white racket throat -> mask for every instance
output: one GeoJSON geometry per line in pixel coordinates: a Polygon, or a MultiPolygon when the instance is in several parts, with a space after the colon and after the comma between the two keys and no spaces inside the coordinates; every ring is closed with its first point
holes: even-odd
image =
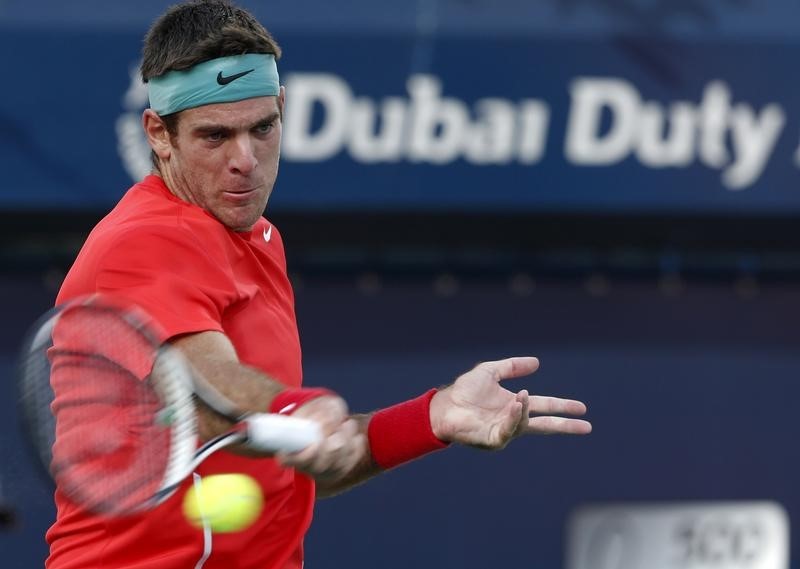
{"type": "Polygon", "coordinates": [[[191,367],[182,355],[174,349],[165,348],[161,350],[154,367],[153,378],[162,378],[153,385],[159,392],[165,404],[160,420],[171,429],[171,452],[161,488],[156,498],[156,502],[164,499],[209,456],[218,450],[235,443],[241,443],[255,450],[263,452],[298,452],[322,439],[322,434],[318,424],[310,420],[283,415],[255,413],[243,417],[235,430],[208,441],[198,449],[196,435],[198,428],[194,402],[192,397],[193,389],[188,373],[191,367]]]}
{"type": "Polygon", "coordinates": [[[164,407],[158,420],[171,428],[171,450],[168,463],[165,469],[162,490],[176,487],[187,476],[192,472],[195,466],[194,456],[197,449],[197,439],[196,434],[198,429],[196,412],[192,396],[192,386],[189,381],[188,365],[180,353],[172,349],[161,349],[154,368],[153,378],[162,378],[162,381],[154,381],[154,386],[164,401],[164,407]]]}
{"type": "Polygon", "coordinates": [[[254,449],[267,452],[298,452],[321,440],[322,434],[318,423],[306,419],[283,415],[255,413],[248,416],[243,421],[246,426],[246,445],[254,449]]]}

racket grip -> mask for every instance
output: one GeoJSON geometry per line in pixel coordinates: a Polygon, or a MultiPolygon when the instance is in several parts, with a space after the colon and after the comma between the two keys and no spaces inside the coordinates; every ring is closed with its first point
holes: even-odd
{"type": "Polygon", "coordinates": [[[296,417],[274,414],[256,413],[249,416],[245,419],[247,437],[246,444],[257,450],[269,452],[298,452],[321,440],[322,434],[319,425],[313,421],[296,417]]]}

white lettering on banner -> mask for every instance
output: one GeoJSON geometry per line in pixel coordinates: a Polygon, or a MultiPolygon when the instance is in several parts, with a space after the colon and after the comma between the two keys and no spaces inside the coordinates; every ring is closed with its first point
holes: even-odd
{"type": "Polygon", "coordinates": [[[378,121],[378,112],[374,103],[365,98],[355,100],[352,104],[350,126],[351,130],[350,151],[354,159],[363,163],[386,162],[395,162],[401,160],[406,105],[404,100],[399,98],[386,98],[381,105],[380,115],[382,124],[380,132],[376,134],[376,125],[378,121]]]}
{"type": "Polygon", "coordinates": [[[706,87],[701,104],[700,117],[700,132],[698,153],[700,161],[711,168],[720,169],[725,166],[729,159],[725,141],[727,125],[727,117],[731,104],[730,92],[725,84],[719,81],[714,81],[706,87]]]}
{"type": "Polygon", "coordinates": [[[328,159],[346,149],[355,161],[366,163],[408,161],[416,163],[447,164],[459,159],[475,164],[507,164],[515,160],[525,164],[537,163],[544,156],[549,118],[549,107],[539,100],[523,100],[518,103],[505,99],[486,98],[476,101],[472,110],[464,101],[442,95],[442,82],[435,76],[419,74],[410,76],[407,82],[408,99],[389,97],[378,103],[364,97],[355,97],[348,84],[336,75],[316,73],[293,73],[286,78],[287,101],[283,153],[289,161],[320,161],[328,159]],[[321,123],[312,129],[315,110],[322,110],[321,123]]]}
{"type": "Polygon", "coordinates": [[[506,164],[512,161],[514,154],[514,147],[520,145],[514,138],[515,125],[519,114],[514,104],[506,100],[496,98],[478,101],[475,106],[479,120],[470,128],[470,132],[464,141],[464,153],[467,160],[475,164],[506,164]]]}
{"type": "Polygon", "coordinates": [[[408,150],[408,156],[412,162],[430,162],[436,164],[447,164],[457,159],[462,151],[461,144],[467,137],[467,124],[470,119],[467,104],[452,98],[441,98],[441,81],[431,76],[416,75],[409,78],[407,86],[411,99],[411,128],[408,150]]]}
{"type": "Polygon", "coordinates": [[[133,181],[138,181],[145,177],[150,171],[152,167],[150,155],[150,148],[141,126],[141,120],[142,110],[148,105],[148,92],[146,86],[141,80],[137,64],[129,69],[130,80],[128,89],[121,100],[124,111],[117,119],[115,126],[117,137],[117,150],[126,171],[133,181]]]}
{"type": "Polygon", "coordinates": [[[695,502],[588,504],[574,510],[567,526],[566,569],[627,568],[632,569],[790,569],[790,522],[786,509],[778,502],[732,501],[728,502],[695,502]]]}
{"type": "Polygon", "coordinates": [[[518,160],[524,164],[533,164],[539,162],[544,155],[550,114],[547,106],[542,102],[535,100],[525,100],[520,103],[518,120],[519,128],[516,133],[518,148],[518,160]]]}
{"type": "MultiPolygon", "coordinates": [[[[545,157],[551,118],[549,103],[538,99],[513,100],[497,97],[484,97],[470,103],[446,94],[440,77],[424,74],[411,75],[406,82],[406,95],[376,99],[355,94],[344,77],[327,73],[293,73],[286,76],[287,99],[282,156],[289,161],[321,163],[345,151],[357,163],[370,164],[407,162],[421,164],[446,165],[460,160],[473,165],[535,165],[545,157]]],[[[699,102],[645,100],[635,85],[625,79],[612,77],[578,77],[571,84],[564,148],[566,162],[575,166],[609,167],[632,158],[647,168],[687,168],[696,163],[721,172],[721,184],[732,191],[750,188],[763,174],[787,122],[785,110],[775,102],[758,109],[745,102],[733,103],[730,87],[721,80],[710,81],[703,89],[699,102]]],[[[137,68],[131,68],[129,87],[122,100],[123,112],[116,122],[118,149],[124,167],[132,179],[139,180],[151,170],[149,146],[141,130],[141,111],[147,104],[147,89],[138,76],[137,68]]],[[[800,147],[795,154],[795,164],[800,168],[800,147]]]]}
{"type": "Polygon", "coordinates": [[[338,153],[345,141],[344,137],[351,105],[352,93],[346,82],[336,75],[307,73],[303,74],[302,81],[294,80],[290,77],[286,84],[287,88],[287,101],[285,115],[285,125],[283,145],[283,151],[288,159],[310,161],[323,161],[338,153]],[[325,111],[325,119],[321,127],[311,134],[312,114],[315,103],[319,103],[325,111]]]}
{"type": "Polygon", "coordinates": [[[763,109],[761,118],[757,117],[750,105],[740,104],[735,106],[731,113],[731,124],[732,136],[735,150],[734,155],[742,158],[736,161],[723,173],[723,184],[732,189],[741,189],[753,183],[761,175],[771,154],[786,121],[785,113],[779,105],[775,104],[768,105],[763,109]]]}
{"type": "Polygon", "coordinates": [[[644,165],[652,168],[687,167],[697,158],[709,168],[723,169],[722,182],[727,189],[741,190],[753,184],[762,174],[785,125],[786,117],[782,107],[774,103],[767,105],[759,112],[743,102],[732,107],[729,87],[719,80],[708,84],[698,106],[688,102],[674,102],[669,107],[653,101],[644,101],[633,85],[623,79],[599,78],[579,78],[574,81],[571,89],[572,103],[567,125],[565,152],[567,160],[578,165],[610,166],[634,155],[644,165]],[[731,151],[730,155],[725,142],[730,134],[731,151]],[[611,120],[605,129],[603,122],[604,116],[611,120]]]}
{"type": "Polygon", "coordinates": [[[567,127],[565,152],[568,160],[574,163],[584,165],[605,165],[617,163],[624,159],[630,152],[636,129],[636,113],[640,104],[638,92],[626,82],[618,80],[599,80],[579,79],[572,84],[572,95],[573,101],[567,127]],[[602,114],[604,107],[611,112],[612,119],[610,127],[604,135],[600,135],[602,114]]]}

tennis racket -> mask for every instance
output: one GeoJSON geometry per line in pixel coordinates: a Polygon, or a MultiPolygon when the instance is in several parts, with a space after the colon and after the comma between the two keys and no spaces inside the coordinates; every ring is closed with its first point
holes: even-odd
{"type": "Polygon", "coordinates": [[[42,462],[61,490],[72,500],[100,514],[123,515],[152,508],[167,499],[204,459],[218,450],[237,443],[264,452],[298,452],[322,438],[317,423],[284,415],[243,412],[194,371],[178,350],[160,342],[155,323],[139,308],[102,295],[93,295],[58,306],[43,316],[33,327],[24,344],[20,360],[19,386],[24,430],[42,462]],[[197,400],[234,424],[232,429],[200,446],[196,410],[197,400]]]}

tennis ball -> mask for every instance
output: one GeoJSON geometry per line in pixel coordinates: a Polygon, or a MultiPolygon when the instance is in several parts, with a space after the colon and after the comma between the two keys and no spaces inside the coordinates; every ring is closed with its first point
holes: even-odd
{"type": "Polygon", "coordinates": [[[193,484],[185,495],[183,503],[184,515],[193,526],[203,529],[205,522],[214,533],[228,533],[244,530],[256,520],[263,508],[263,495],[257,482],[252,478],[243,474],[218,474],[201,478],[198,483],[193,484]]]}

